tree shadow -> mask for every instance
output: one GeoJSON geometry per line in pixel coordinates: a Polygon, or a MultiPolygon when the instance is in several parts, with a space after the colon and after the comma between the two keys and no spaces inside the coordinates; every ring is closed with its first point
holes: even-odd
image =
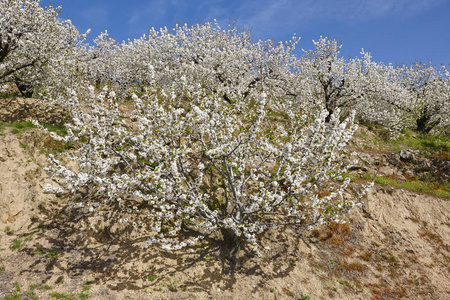
{"type": "MultiPolygon", "coordinates": [[[[92,215],[86,214],[72,213],[68,205],[63,207],[55,205],[51,208],[40,207],[41,214],[47,215],[45,219],[34,219],[28,230],[33,233],[34,241],[33,245],[22,250],[37,259],[28,267],[28,273],[38,265],[45,265],[45,279],[43,283],[54,280],[57,275],[63,274],[72,278],[91,278],[90,281],[104,284],[110,289],[116,291],[163,287],[172,291],[179,290],[191,292],[203,292],[210,293],[211,286],[219,283],[222,289],[232,289],[240,277],[249,276],[257,277],[258,281],[254,287],[255,290],[270,279],[286,277],[294,268],[294,264],[285,266],[276,272],[267,272],[262,266],[272,265],[275,269],[278,260],[287,260],[281,246],[279,253],[265,258],[258,258],[254,252],[244,247],[239,253],[234,264],[221,255],[225,243],[211,237],[206,239],[198,245],[187,249],[170,252],[153,245],[143,250],[142,246],[147,239],[145,235],[126,239],[127,231],[111,233],[108,229],[81,231],[82,224],[86,224],[92,215]]],[[[286,242],[282,234],[277,239],[277,243],[281,245],[286,242]]],[[[194,236],[197,232],[187,231],[186,236],[194,236]]]]}

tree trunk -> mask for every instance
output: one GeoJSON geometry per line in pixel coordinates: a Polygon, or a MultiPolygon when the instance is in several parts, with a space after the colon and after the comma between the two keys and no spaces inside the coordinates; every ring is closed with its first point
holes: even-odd
{"type": "Polygon", "coordinates": [[[31,84],[24,82],[16,80],[15,83],[22,96],[26,98],[31,98],[33,94],[34,90],[31,84]]]}
{"type": "Polygon", "coordinates": [[[243,236],[237,236],[235,232],[231,229],[221,229],[221,231],[223,238],[224,245],[222,252],[225,258],[229,260],[233,265],[236,263],[236,256],[239,251],[240,250],[243,243],[243,236]]]}
{"type": "Polygon", "coordinates": [[[424,133],[428,133],[438,124],[440,120],[439,119],[432,122],[431,121],[433,114],[428,110],[430,109],[425,108],[424,110],[423,108],[420,118],[416,119],[417,130],[424,133]]]}

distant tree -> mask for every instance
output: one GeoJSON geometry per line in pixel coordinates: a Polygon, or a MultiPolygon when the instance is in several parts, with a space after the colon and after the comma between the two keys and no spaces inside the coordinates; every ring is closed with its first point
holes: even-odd
{"type": "Polygon", "coordinates": [[[445,72],[439,73],[433,65],[419,62],[415,62],[409,65],[400,67],[404,75],[401,83],[410,94],[410,104],[408,108],[411,113],[411,117],[416,126],[417,130],[426,133],[431,131],[442,122],[445,121],[445,117],[450,113],[449,108],[450,104],[448,86],[449,82],[445,72]]]}
{"type": "Polygon", "coordinates": [[[58,69],[74,58],[72,53],[77,44],[79,44],[78,38],[82,37],[69,20],[61,22],[58,18],[59,12],[52,6],[44,8],[40,6],[40,0],[0,0],[0,83],[10,82],[16,84],[21,93],[25,96],[30,96],[36,86],[45,86],[44,82],[48,82],[56,76],[64,79],[65,72],[58,69]]]}
{"type": "Polygon", "coordinates": [[[359,116],[362,120],[381,124],[395,130],[399,130],[403,128],[410,128],[426,133],[444,131],[448,124],[448,116],[450,112],[450,90],[449,73],[444,67],[439,71],[434,65],[417,62],[407,65],[392,66],[373,62],[369,53],[363,53],[364,57],[361,61],[361,70],[358,83],[364,97],[356,108],[359,116]]]}
{"type": "Polygon", "coordinates": [[[314,41],[315,49],[306,51],[302,58],[301,67],[303,76],[309,79],[309,83],[318,104],[321,104],[328,112],[327,121],[329,121],[336,108],[347,109],[355,106],[355,100],[359,100],[362,96],[356,85],[358,81],[359,71],[357,61],[353,60],[345,61],[343,57],[339,56],[342,43],[335,39],[321,36],[318,41],[314,41]]]}

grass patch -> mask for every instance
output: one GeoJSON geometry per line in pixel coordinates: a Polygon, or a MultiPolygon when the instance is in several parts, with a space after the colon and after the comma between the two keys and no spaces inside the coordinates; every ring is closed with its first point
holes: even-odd
{"type": "MultiPolygon", "coordinates": [[[[30,121],[17,122],[11,123],[7,123],[0,121],[0,129],[4,129],[4,128],[8,127],[12,128],[12,133],[17,134],[24,130],[30,129],[33,128],[38,128],[30,121]]],[[[59,135],[63,136],[67,135],[67,129],[68,128],[63,125],[55,125],[44,123],[40,124],[49,131],[54,132],[59,135]]]]}
{"type": "Polygon", "coordinates": [[[211,256],[205,256],[203,259],[206,261],[210,261],[214,258],[211,256]]]}
{"type": "Polygon", "coordinates": [[[361,175],[361,178],[367,180],[373,180],[377,184],[384,186],[391,186],[406,189],[414,192],[428,194],[436,196],[441,198],[450,199],[450,183],[443,183],[443,184],[427,182],[415,180],[399,181],[391,177],[381,176],[376,176],[374,179],[372,175],[366,173],[361,175]]]}
{"type": "Polygon", "coordinates": [[[21,290],[21,285],[19,283],[15,283],[14,282],[13,287],[17,292],[20,292],[21,290]]]}
{"type": "Polygon", "coordinates": [[[450,138],[443,136],[436,136],[428,134],[420,133],[416,133],[410,130],[403,130],[403,134],[396,139],[388,141],[390,147],[394,147],[396,151],[408,147],[435,153],[435,152],[444,153],[450,154],[450,138]]]}
{"type": "Polygon", "coordinates": [[[4,299],[5,300],[16,300],[21,299],[21,298],[20,294],[16,292],[17,293],[15,293],[11,295],[6,296],[4,299]]]}
{"type": "Polygon", "coordinates": [[[281,112],[274,111],[270,109],[269,110],[267,113],[267,116],[270,117],[275,118],[279,118],[284,120],[288,120],[289,118],[290,117],[286,114],[281,112]]]}
{"type": "Polygon", "coordinates": [[[0,98],[10,98],[21,97],[21,95],[19,91],[1,91],[0,94],[0,98]]]}
{"type": "Polygon", "coordinates": [[[48,257],[52,258],[58,255],[59,253],[58,251],[54,250],[47,253],[48,257]]]}
{"type": "Polygon", "coordinates": [[[48,285],[41,285],[40,284],[39,289],[43,290],[47,290],[47,291],[52,289],[52,287],[48,285]]]}
{"type": "Polygon", "coordinates": [[[19,250],[21,248],[22,244],[22,240],[18,239],[15,239],[10,247],[10,249],[14,251],[15,250],[19,250]]]}
{"type": "Polygon", "coordinates": [[[31,253],[31,256],[34,256],[43,254],[46,252],[42,249],[38,249],[36,250],[31,253]]]}
{"type": "Polygon", "coordinates": [[[66,127],[63,125],[61,126],[49,124],[44,123],[44,124],[41,125],[46,129],[51,132],[55,132],[57,134],[61,136],[66,136],[67,134],[67,127],[66,127]]]}
{"type": "Polygon", "coordinates": [[[75,297],[62,293],[54,292],[50,294],[50,296],[56,299],[69,300],[75,300],[75,297]]]}
{"type": "Polygon", "coordinates": [[[370,139],[366,133],[356,133],[355,136],[364,139],[366,142],[364,146],[365,149],[399,151],[408,148],[413,148],[426,151],[430,153],[443,153],[449,155],[450,153],[450,137],[442,135],[434,135],[417,132],[409,129],[404,129],[397,137],[384,127],[380,125],[368,124],[364,124],[367,128],[376,135],[370,139]]]}
{"type": "Polygon", "coordinates": [[[10,124],[10,128],[11,127],[19,132],[22,130],[24,130],[32,128],[36,128],[36,126],[30,121],[25,121],[21,122],[17,122],[10,124]]]}

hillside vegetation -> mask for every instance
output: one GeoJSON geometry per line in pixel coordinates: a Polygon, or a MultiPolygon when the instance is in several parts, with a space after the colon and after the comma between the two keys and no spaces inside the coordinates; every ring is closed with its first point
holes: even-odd
{"type": "MultiPolygon", "coordinates": [[[[154,247],[142,251],[143,238],[128,230],[113,235],[110,228],[90,214],[80,214],[72,204],[75,197],[43,193],[44,184],[52,182],[43,168],[48,165],[46,158],[49,153],[57,154],[69,150],[73,147],[57,141],[25,119],[42,116],[42,122],[62,119],[65,114],[56,110],[51,113],[40,111],[37,99],[2,98],[0,112],[2,117],[17,118],[10,123],[2,122],[0,129],[0,162],[2,173],[0,181],[0,238],[2,242],[0,253],[0,297],[7,299],[87,299],[231,299],[241,298],[260,299],[394,299],[402,298],[445,299],[449,297],[449,242],[450,231],[448,202],[450,189],[448,185],[450,162],[448,147],[443,140],[436,141],[435,137],[408,131],[393,138],[387,129],[377,126],[360,126],[348,146],[348,151],[358,150],[360,162],[349,171],[348,175],[356,182],[375,180],[375,185],[368,193],[361,206],[351,210],[344,224],[333,223],[308,231],[285,227],[269,230],[261,236],[264,249],[261,258],[246,250],[239,252],[235,269],[224,263],[220,250],[220,241],[200,244],[190,250],[179,250],[172,253],[154,247]],[[405,149],[414,155],[414,159],[402,159],[399,153],[405,149]],[[29,113],[20,115],[25,109],[29,113]]],[[[65,134],[66,129],[53,125],[43,125],[51,131],[65,134]]]]}
{"type": "Polygon", "coordinates": [[[340,54],[341,42],[325,36],[314,42],[314,48],[297,55],[298,36],[286,42],[254,41],[249,31],[239,31],[234,25],[224,29],[217,24],[177,25],[172,29],[153,29],[138,39],[117,42],[104,31],[94,39],[95,46],[85,42],[89,32],[80,33],[69,20],[62,21],[54,7],[42,7],[39,0],[0,1],[0,171],[1,234],[0,294],[8,299],[50,297],[62,299],[147,298],[330,298],[347,299],[448,298],[450,165],[450,71],[420,62],[395,66],[372,61],[371,54],[363,51],[359,57],[344,59],[340,54]]]}

